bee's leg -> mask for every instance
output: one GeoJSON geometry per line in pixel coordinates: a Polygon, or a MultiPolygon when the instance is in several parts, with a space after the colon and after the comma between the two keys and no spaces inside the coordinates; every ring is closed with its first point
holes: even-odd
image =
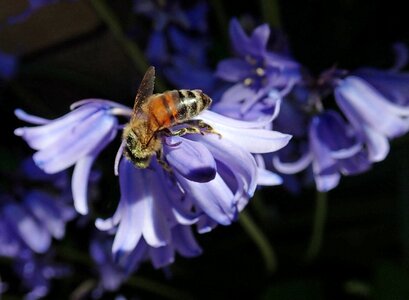
{"type": "Polygon", "coordinates": [[[200,120],[189,120],[185,122],[191,126],[199,129],[201,134],[203,135],[206,134],[215,134],[219,136],[219,138],[222,138],[222,135],[215,130],[214,129],[213,127],[206,123],[202,120],[198,119],[200,120]]]}
{"type": "Polygon", "coordinates": [[[159,149],[156,153],[157,160],[159,164],[163,167],[163,169],[170,173],[172,172],[172,170],[168,163],[166,162],[164,158],[163,151],[162,149],[159,149]]]}
{"type": "Polygon", "coordinates": [[[199,128],[191,126],[187,127],[185,127],[178,130],[172,131],[168,129],[163,129],[163,133],[167,136],[182,136],[188,134],[200,134],[201,132],[199,128]]]}

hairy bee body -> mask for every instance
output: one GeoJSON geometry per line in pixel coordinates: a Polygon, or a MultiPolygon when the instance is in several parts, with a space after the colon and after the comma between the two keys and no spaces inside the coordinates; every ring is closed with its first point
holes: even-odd
{"type": "Polygon", "coordinates": [[[184,123],[196,116],[211,104],[211,99],[200,90],[171,90],[163,93],[150,95],[145,99],[141,105],[136,105],[136,110],[134,107],[134,114],[130,122],[124,127],[123,137],[126,146],[124,152],[125,156],[138,168],[145,168],[149,166],[151,157],[155,154],[161,157],[162,145],[162,136],[166,130],[175,125],[184,123]]]}

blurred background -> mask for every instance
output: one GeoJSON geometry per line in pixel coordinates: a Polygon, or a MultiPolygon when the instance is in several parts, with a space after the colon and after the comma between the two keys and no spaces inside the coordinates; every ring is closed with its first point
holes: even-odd
{"type": "MultiPolygon", "coordinates": [[[[275,270],[268,269],[258,247],[239,223],[226,227],[219,227],[211,233],[197,236],[204,251],[200,257],[189,259],[180,258],[167,270],[156,270],[149,264],[143,265],[129,283],[123,285],[119,292],[107,293],[101,298],[112,299],[119,293],[128,299],[390,299],[409,299],[409,137],[403,137],[392,142],[391,152],[386,160],[377,164],[366,174],[341,179],[341,184],[327,195],[327,205],[318,212],[325,219],[321,245],[313,258],[307,256],[317,209],[315,204],[316,192],[313,186],[304,188],[296,195],[281,187],[262,188],[246,209],[274,250],[275,270]],[[168,287],[169,293],[157,292],[168,287]]],[[[147,52],[148,41],[159,15],[147,16],[134,9],[136,0],[106,1],[48,1],[0,0],[0,152],[0,191],[7,191],[12,184],[8,175],[16,170],[22,159],[32,154],[27,145],[13,134],[14,129],[23,124],[14,117],[16,107],[45,118],[55,118],[67,112],[71,103],[84,98],[100,98],[109,99],[131,106],[142,75],[149,62],[147,52]]],[[[397,42],[409,44],[409,17],[402,1],[309,0],[305,1],[244,1],[238,2],[210,0],[205,2],[207,30],[201,33],[206,43],[206,65],[209,71],[215,71],[217,62],[232,55],[227,34],[229,20],[236,16],[249,30],[265,22],[281,28],[286,35],[294,58],[316,74],[334,65],[349,69],[365,66],[389,68],[394,60],[392,45],[397,42]]],[[[94,204],[95,217],[112,214],[118,202],[119,188],[112,170],[112,162],[117,146],[114,142],[99,158],[96,165],[102,173],[98,200],[94,204]]],[[[76,299],[73,291],[95,275],[88,265],[74,262],[75,276],[53,281],[48,299],[76,299]]],[[[69,223],[65,240],[54,242],[62,248],[87,255],[90,229],[82,230],[69,223]]],[[[18,279],[10,269],[10,261],[0,259],[0,278],[12,283],[18,279]]],[[[1,299],[20,299],[24,293],[15,282],[1,299]]],[[[169,89],[177,87],[169,76],[159,76],[161,87],[169,89]]],[[[181,8],[190,9],[197,1],[178,1],[181,8]]],[[[62,261],[71,258],[70,253],[60,254],[56,257],[62,261]]],[[[190,48],[188,41],[183,47],[190,48]]]]}

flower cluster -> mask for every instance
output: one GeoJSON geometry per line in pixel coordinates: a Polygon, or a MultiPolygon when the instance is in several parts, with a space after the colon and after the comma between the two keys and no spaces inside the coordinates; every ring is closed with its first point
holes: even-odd
{"type": "MultiPolygon", "coordinates": [[[[405,134],[409,128],[408,110],[409,106],[408,97],[409,75],[400,73],[399,69],[405,62],[405,53],[400,46],[400,58],[392,70],[385,71],[368,68],[359,69],[353,72],[334,68],[325,71],[315,80],[304,67],[300,73],[300,65],[282,53],[275,53],[265,50],[269,36],[268,25],[257,26],[250,37],[246,35],[237,20],[233,19],[230,24],[230,33],[232,44],[239,57],[227,59],[219,63],[216,75],[235,84],[223,94],[221,101],[215,108],[218,112],[232,117],[253,120],[271,114],[273,109],[281,111],[274,122],[274,129],[283,132],[291,134],[293,138],[289,145],[269,159],[268,163],[275,170],[281,173],[285,179],[304,170],[311,170],[318,190],[327,191],[337,186],[342,175],[350,175],[362,172],[370,168],[371,164],[385,159],[389,149],[389,140],[405,134]],[[335,99],[336,107],[332,104],[331,99],[335,99]]],[[[297,189],[292,179],[285,182],[290,189],[297,189]]]]}
{"type": "MultiPolygon", "coordinates": [[[[25,141],[35,152],[32,159],[23,164],[12,190],[0,193],[0,256],[10,260],[15,272],[28,292],[26,299],[37,299],[49,293],[51,279],[69,274],[71,268],[56,263],[52,241],[64,238],[67,223],[79,214],[83,225],[91,219],[93,229],[82,233],[89,241],[89,251],[99,278],[97,285],[84,292],[89,293],[93,289],[92,297],[99,298],[106,291],[115,291],[145,260],[150,260],[154,268],[162,268],[174,262],[177,254],[189,258],[203,253],[195,234],[208,233],[219,225],[227,226],[235,222],[254,194],[258,186],[271,186],[283,183],[292,190],[300,189],[299,180],[314,181],[318,191],[326,192],[336,187],[343,175],[354,175],[368,170],[373,163],[384,160],[388,154],[391,140],[409,132],[409,74],[400,72],[408,57],[404,46],[397,46],[398,59],[391,70],[364,68],[351,71],[333,67],[315,76],[291,55],[288,46],[281,40],[271,43],[272,30],[265,23],[247,34],[237,19],[231,19],[229,30],[234,57],[221,60],[213,72],[208,60],[210,41],[206,17],[209,9],[205,2],[134,0],[133,10],[141,24],[148,19],[153,29],[147,36],[146,57],[174,87],[186,89],[200,88],[219,101],[190,120],[179,123],[175,121],[199,111],[196,93],[180,90],[187,107],[176,107],[174,99],[156,94],[146,100],[163,97],[162,119],[173,126],[158,126],[152,138],[160,144],[160,151],[153,152],[148,168],[138,168],[131,158],[126,128],[138,117],[154,122],[150,115],[141,109],[137,113],[125,105],[105,99],[85,99],[72,104],[69,112],[56,119],[45,119],[17,109],[15,113],[19,120],[31,124],[15,129],[14,133],[25,141]],[[105,203],[118,203],[113,214],[89,218],[98,214],[91,204],[93,166],[104,150],[116,143],[119,148],[117,156],[112,158],[112,178],[117,175],[120,194],[117,199],[98,199],[105,203]],[[35,188],[28,190],[24,184],[27,179],[35,188]],[[72,176],[66,171],[73,166],[72,176]]],[[[14,56],[0,52],[0,84],[15,75],[18,63],[14,56]]],[[[5,21],[11,24],[21,22],[37,9],[62,0],[30,0],[26,11],[5,21]]],[[[114,32],[123,28],[112,20],[106,24],[114,32]]],[[[0,293],[9,287],[0,281],[0,293]]],[[[119,34],[126,49],[128,39],[119,34]]],[[[109,8],[103,19],[110,18],[109,8]]],[[[127,54],[138,56],[138,50],[127,54]]]]}
{"type": "MultiPolygon", "coordinates": [[[[107,220],[97,219],[96,224],[99,229],[116,232],[112,248],[116,261],[125,264],[129,271],[133,271],[144,257],[150,256],[155,267],[161,267],[173,262],[175,251],[186,257],[198,255],[201,251],[193,236],[191,226],[196,225],[199,233],[208,232],[218,224],[227,225],[236,220],[239,212],[245,207],[259,183],[266,184],[275,184],[276,175],[258,167],[252,153],[269,153],[279,150],[288,143],[290,136],[279,132],[261,129],[271,121],[271,117],[253,122],[235,120],[209,111],[204,111],[197,117],[213,128],[219,134],[189,134],[182,136],[161,136],[164,157],[173,172],[165,171],[154,158],[148,169],[137,169],[128,159],[122,159],[119,164],[119,175],[121,198],[115,214],[107,220]]],[[[17,128],[15,133],[23,138],[36,152],[33,157],[36,164],[46,172],[55,174],[75,164],[72,180],[72,190],[75,207],[80,214],[88,214],[87,197],[87,183],[92,164],[100,152],[112,141],[123,126],[119,124],[119,116],[131,117],[132,112],[130,108],[108,100],[88,99],[73,104],[71,112],[55,120],[47,120],[29,115],[20,110],[15,112],[20,119],[39,126],[17,128]]]]}
{"type": "Polygon", "coordinates": [[[208,9],[207,2],[199,2],[190,8],[185,10],[182,9],[180,1],[166,1],[134,0],[134,9],[137,15],[143,15],[152,20],[153,31],[150,35],[146,50],[146,55],[150,63],[158,67],[166,78],[175,86],[181,88],[201,88],[209,93],[213,88],[215,83],[215,79],[208,65],[207,58],[207,50],[209,46],[207,35],[207,22],[206,17],[208,9]]]}
{"type": "Polygon", "coordinates": [[[50,175],[43,172],[30,159],[24,161],[18,173],[18,180],[22,182],[26,181],[50,184],[55,191],[50,191],[50,187],[45,190],[39,188],[28,190],[21,184],[15,186],[12,194],[2,193],[0,200],[0,256],[12,259],[15,272],[21,278],[23,286],[30,291],[26,296],[27,299],[36,299],[45,296],[48,292],[51,279],[68,275],[70,270],[67,266],[54,262],[51,246],[52,238],[60,239],[64,237],[66,223],[75,217],[75,210],[66,202],[71,198],[67,181],[67,174],[63,173],[50,175]]]}

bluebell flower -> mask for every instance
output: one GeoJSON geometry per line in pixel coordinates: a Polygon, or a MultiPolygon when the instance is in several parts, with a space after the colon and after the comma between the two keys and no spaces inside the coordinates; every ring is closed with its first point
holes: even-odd
{"type": "Polygon", "coordinates": [[[99,283],[97,287],[93,292],[94,298],[100,298],[105,291],[113,291],[117,290],[126,278],[128,274],[125,271],[121,266],[114,262],[112,254],[112,240],[111,236],[101,234],[100,232],[96,232],[94,236],[90,243],[90,251],[91,257],[95,263],[98,270],[99,279],[99,283]]]}
{"type": "Polygon", "coordinates": [[[75,214],[71,207],[48,194],[38,190],[34,190],[27,193],[21,203],[13,201],[6,201],[1,204],[1,213],[3,218],[2,231],[2,252],[10,256],[18,256],[21,252],[27,248],[36,253],[44,253],[48,251],[50,247],[52,238],[60,239],[64,236],[66,223],[70,220],[74,218],[75,214]]]}
{"type": "Polygon", "coordinates": [[[205,90],[210,93],[213,88],[215,83],[215,79],[207,61],[207,50],[209,46],[208,38],[206,38],[207,26],[207,15],[208,7],[205,2],[199,2],[190,8],[186,9],[182,9],[180,1],[160,1],[144,0],[142,1],[135,1],[135,12],[146,16],[152,19],[154,29],[150,35],[146,49],[146,55],[150,63],[160,68],[167,79],[178,88],[199,88],[205,90]]]}
{"type": "Polygon", "coordinates": [[[37,151],[33,156],[35,164],[47,173],[56,173],[75,165],[72,181],[72,189],[75,208],[80,214],[87,214],[88,210],[87,200],[87,194],[88,180],[92,164],[101,151],[111,142],[116,135],[118,128],[118,120],[114,114],[116,110],[124,109],[121,105],[113,102],[101,100],[86,100],[76,103],[73,107],[73,111],[62,117],[52,121],[32,116],[20,110],[16,110],[16,115],[22,120],[38,125],[34,127],[23,127],[15,130],[15,134],[24,138],[31,147],[37,151]]]}
{"type": "MultiPolygon", "coordinates": [[[[27,250],[27,248],[24,244],[22,240],[15,234],[13,226],[6,217],[4,212],[2,208],[0,208],[0,256],[14,258],[12,257],[17,257],[23,252],[27,250]]],[[[3,197],[0,201],[7,201],[3,197]]]]}
{"type": "MultiPolygon", "coordinates": [[[[111,219],[97,221],[97,228],[108,230],[118,227],[112,250],[117,257],[125,253],[131,253],[141,243],[155,249],[150,251],[154,265],[162,266],[164,260],[168,263],[173,262],[173,248],[182,248],[175,243],[174,232],[177,227],[179,236],[183,228],[177,225],[190,225],[198,222],[205,215],[217,224],[228,225],[237,219],[238,214],[245,206],[253,194],[258,183],[258,167],[252,153],[262,153],[275,151],[286,145],[290,137],[277,132],[260,129],[268,120],[261,122],[244,122],[228,118],[206,110],[199,117],[222,135],[221,139],[214,135],[187,135],[183,137],[166,137],[163,143],[164,156],[175,174],[171,177],[155,162],[151,162],[151,168],[147,170],[137,169],[127,160],[121,161],[119,170],[121,197],[116,213],[111,219]],[[163,248],[164,252],[158,251],[163,248]],[[154,254],[163,255],[158,257],[154,254]]],[[[184,252],[194,255],[199,251],[192,241],[192,251],[184,252]]],[[[265,177],[259,179],[265,181],[265,177]]]]}
{"type": "Polygon", "coordinates": [[[20,277],[22,285],[30,291],[25,294],[24,300],[33,300],[40,299],[46,296],[49,292],[51,280],[64,277],[71,275],[73,270],[69,267],[67,265],[55,262],[54,255],[50,253],[44,256],[37,256],[33,253],[29,253],[25,256],[21,257],[15,262],[14,267],[16,274],[20,277]]]}
{"type": "MultiPolygon", "coordinates": [[[[242,104],[241,112],[245,112],[256,103],[269,96],[283,98],[300,79],[300,65],[295,61],[286,55],[272,52],[267,50],[267,45],[270,34],[270,29],[267,24],[262,25],[254,29],[250,37],[246,34],[237,20],[233,19],[230,23],[230,36],[233,49],[236,53],[237,57],[223,60],[217,65],[216,75],[225,81],[232,82],[233,86],[226,91],[221,98],[221,102],[235,103],[236,102],[242,104]]],[[[266,102],[272,102],[268,98],[266,102]]]]}
{"type": "Polygon", "coordinates": [[[3,194],[0,200],[0,256],[8,257],[12,259],[14,269],[22,284],[29,292],[25,295],[25,299],[38,299],[45,296],[48,292],[51,279],[68,275],[69,269],[65,266],[57,264],[53,261],[51,242],[52,238],[62,239],[65,234],[66,223],[73,219],[76,215],[74,209],[67,203],[70,193],[66,190],[68,177],[64,173],[50,175],[45,173],[36,167],[31,159],[25,159],[16,173],[12,175],[18,180],[12,188],[13,196],[3,194]],[[47,191],[40,187],[29,189],[24,185],[26,182],[43,184],[48,182],[47,191]]]}
{"type": "Polygon", "coordinates": [[[409,98],[408,94],[409,90],[409,74],[404,74],[391,71],[387,72],[373,69],[360,69],[343,79],[338,81],[335,91],[336,102],[355,129],[359,137],[366,146],[368,159],[372,162],[376,162],[384,160],[389,151],[389,139],[398,137],[408,132],[409,128],[409,98]]]}
{"type": "MultiPolygon", "coordinates": [[[[270,173],[260,172],[253,154],[267,153],[277,151],[288,143],[291,136],[262,128],[271,121],[271,117],[253,122],[235,120],[206,110],[197,117],[213,127],[221,136],[213,134],[202,135],[192,134],[181,137],[162,137],[164,157],[173,171],[170,175],[153,159],[149,169],[137,169],[126,159],[121,160],[119,171],[121,198],[116,212],[112,218],[105,220],[97,220],[97,225],[100,229],[117,230],[113,245],[113,251],[118,259],[125,253],[127,258],[139,244],[149,246],[154,265],[161,266],[172,261],[173,249],[191,256],[200,252],[191,240],[190,245],[179,245],[188,239],[185,227],[200,222],[201,231],[205,232],[217,224],[228,225],[233,222],[252,196],[258,183],[265,182],[270,173]]],[[[54,121],[46,121],[17,111],[17,115],[22,119],[40,125],[35,127],[17,129],[16,134],[23,137],[32,148],[39,150],[34,155],[34,161],[47,172],[56,172],[75,164],[72,187],[74,198],[81,193],[84,197],[80,204],[86,203],[86,188],[90,167],[97,155],[115,136],[119,128],[117,119],[118,115],[131,117],[132,109],[104,100],[86,100],[73,104],[74,110],[66,115],[54,121]],[[76,176],[81,179],[81,184],[76,184],[76,176]],[[82,160],[86,160],[86,166],[81,165],[82,160]]],[[[275,175],[270,176],[275,181],[275,175]]]]}
{"type": "Polygon", "coordinates": [[[170,54],[169,60],[171,64],[165,65],[164,74],[169,81],[177,87],[191,89],[199,88],[211,92],[214,87],[216,78],[213,76],[213,72],[208,65],[207,56],[207,50],[210,44],[203,36],[195,37],[190,36],[176,28],[172,27],[168,31],[169,42],[173,50],[170,54]],[[189,44],[189,48],[185,46],[189,44]]]}
{"type": "Polygon", "coordinates": [[[311,168],[314,180],[318,190],[323,191],[331,190],[338,185],[341,175],[354,175],[368,170],[373,162],[378,162],[385,158],[389,150],[389,144],[388,140],[405,134],[409,129],[407,92],[408,76],[394,71],[385,72],[372,69],[360,69],[354,72],[347,72],[342,70],[330,69],[322,74],[315,84],[302,87],[295,87],[291,93],[286,96],[281,107],[281,112],[274,122],[274,128],[280,131],[290,133],[294,137],[289,146],[279,152],[274,156],[273,163],[275,169],[281,173],[289,175],[298,173],[311,168]],[[340,112],[325,109],[324,102],[333,93],[340,112]]]}
{"type": "Polygon", "coordinates": [[[362,149],[363,147],[349,124],[345,122],[337,112],[331,110],[327,110],[321,114],[315,115],[311,121],[309,130],[310,148],[313,157],[312,164],[313,171],[315,175],[315,180],[318,190],[323,191],[327,191],[335,187],[341,178],[341,174],[348,175],[357,174],[367,170],[370,166],[370,164],[363,154],[362,149]]]}
{"type": "Polygon", "coordinates": [[[175,24],[184,28],[188,28],[190,25],[189,19],[184,11],[181,9],[179,1],[164,1],[142,0],[134,0],[134,9],[135,13],[144,15],[150,18],[154,23],[153,27],[155,31],[162,31],[170,24],[175,24]]]}
{"type": "Polygon", "coordinates": [[[329,191],[338,185],[341,175],[354,175],[368,170],[371,164],[365,154],[365,145],[358,136],[353,126],[346,121],[340,113],[331,109],[324,109],[322,102],[326,89],[311,88],[302,92],[297,88],[283,100],[281,111],[274,123],[274,128],[293,134],[294,138],[288,147],[277,153],[273,158],[273,166],[280,173],[290,175],[310,170],[317,189],[323,192],[329,191]]]}
{"type": "Polygon", "coordinates": [[[387,72],[368,68],[351,72],[333,67],[322,72],[318,78],[311,76],[305,68],[301,70],[301,66],[288,56],[288,51],[278,54],[265,50],[270,31],[267,25],[258,26],[250,36],[246,35],[237,20],[232,20],[230,26],[230,34],[232,45],[238,56],[219,63],[216,75],[235,84],[222,95],[220,102],[215,105],[215,110],[220,113],[237,119],[254,120],[274,115],[273,123],[266,127],[290,134],[294,137],[287,146],[271,156],[265,156],[265,165],[283,176],[286,185],[292,190],[298,190],[297,181],[315,181],[318,191],[328,191],[337,186],[342,175],[354,175],[368,170],[372,163],[383,160],[389,151],[389,144],[388,140],[405,134],[409,129],[408,108],[409,76],[398,71],[407,62],[407,52],[401,44],[394,48],[399,55],[394,67],[387,72]],[[339,108],[327,104],[334,97],[339,108]]]}

